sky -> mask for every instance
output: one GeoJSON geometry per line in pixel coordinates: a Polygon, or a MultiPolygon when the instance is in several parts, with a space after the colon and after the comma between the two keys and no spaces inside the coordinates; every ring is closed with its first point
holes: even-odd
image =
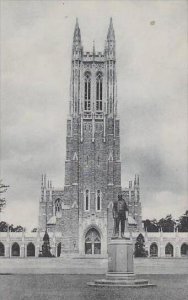
{"type": "Polygon", "coordinates": [[[64,187],[64,171],[66,131],[66,120],[68,113],[72,39],[76,18],[78,16],[84,51],[91,51],[94,39],[96,51],[103,51],[110,19],[112,16],[116,37],[116,43],[118,90],[118,107],[120,119],[121,138],[122,187],[127,186],[129,180],[134,179],[135,172],[140,175],[141,198],[143,218],[161,218],[171,213],[174,217],[178,217],[188,209],[188,117],[187,100],[188,92],[187,77],[188,73],[187,66],[188,51],[187,36],[187,1],[66,1],[26,0],[18,1],[1,0],[1,131],[1,177],[10,187],[6,193],[7,205],[0,217],[10,223],[24,226],[29,230],[37,225],[40,194],[41,174],[45,172],[55,187],[64,187]]]}

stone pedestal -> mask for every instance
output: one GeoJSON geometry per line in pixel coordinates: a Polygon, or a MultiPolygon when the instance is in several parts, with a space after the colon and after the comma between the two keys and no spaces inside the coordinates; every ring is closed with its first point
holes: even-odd
{"type": "Polygon", "coordinates": [[[134,270],[133,249],[133,245],[130,239],[122,238],[112,238],[108,246],[108,271],[105,279],[100,279],[93,282],[89,282],[88,285],[93,286],[111,286],[115,287],[116,286],[121,287],[119,286],[126,287],[144,287],[155,286],[148,283],[148,281],[143,279],[137,280],[135,278],[134,270]]]}
{"type": "Polygon", "coordinates": [[[134,271],[133,256],[133,245],[130,239],[122,239],[116,238],[110,240],[110,242],[108,246],[108,271],[106,275],[106,279],[113,280],[121,280],[125,279],[131,281],[135,279],[134,271]]]}

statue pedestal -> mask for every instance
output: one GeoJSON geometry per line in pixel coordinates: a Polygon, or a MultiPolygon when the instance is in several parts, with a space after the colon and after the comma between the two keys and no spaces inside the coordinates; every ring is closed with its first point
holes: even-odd
{"type": "Polygon", "coordinates": [[[121,287],[119,286],[126,287],[150,287],[154,285],[148,283],[148,280],[140,279],[135,279],[134,269],[133,252],[133,245],[130,239],[122,238],[112,238],[108,246],[108,271],[105,279],[100,279],[93,282],[89,282],[88,285],[93,286],[111,286],[115,287],[116,286],[121,287]]]}
{"type": "Polygon", "coordinates": [[[135,279],[134,271],[133,256],[133,245],[130,239],[118,238],[112,238],[108,246],[108,271],[106,275],[106,279],[113,280],[129,280],[131,281],[135,279]]]}

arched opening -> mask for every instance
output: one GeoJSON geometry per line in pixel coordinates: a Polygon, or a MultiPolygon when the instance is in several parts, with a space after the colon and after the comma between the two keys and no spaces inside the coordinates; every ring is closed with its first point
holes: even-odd
{"type": "Polygon", "coordinates": [[[4,256],[5,254],[5,249],[4,244],[0,242],[0,256],[4,256]]]}
{"type": "Polygon", "coordinates": [[[181,247],[181,256],[188,256],[188,244],[184,243],[183,243],[181,247]]]}
{"type": "Polygon", "coordinates": [[[20,256],[20,248],[19,244],[15,242],[12,246],[12,256],[20,256]]]}
{"type": "Polygon", "coordinates": [[[29,257],[34,256],[35,256],[35,245],[33,243],[29,243],[27,246],[27,256],[31,256],[29,257]]]}
{"type": "Polygon", "coordinates": [[[168,243],[165,248],[165,255],[173,257],[173,247],[171,243],[168,243]]]}
{"type": "Polygon", "coordinates": [[[85,237],[85,254],[101,254],[101,240],[99,232],[94,228],[91,228],[87,233],[85,237]]]}
{"type": "Polygon", "coordinates": [[[57,257],[60,257],[61,253],[61,241],[57,246],[57,257]]]}
{"type": "Polygon", "coordinates": [[[157,257],[158,255],[158,247],[156,243],[152,243],[150,247],[150,256],[153,257],[157,257]]]}

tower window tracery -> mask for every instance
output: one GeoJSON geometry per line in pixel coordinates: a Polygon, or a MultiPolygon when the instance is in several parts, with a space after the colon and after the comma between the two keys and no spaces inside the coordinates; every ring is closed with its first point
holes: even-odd
{"type": "Polygon", "coordinates": [[[96,82],[96,110],[98,111],[102,111],[102,93],[103,89],[102,74],[103,73],[99,72],[97,73],[96,82]]]}
{"type": "Polygon", "coordinates": [[[61,204],[61,200],[59,198],[55,200],[55,214],[58,212],[60,212],[61,204]]]}
{"type": "Polygon", "coordinates": [[[85,73],[84,84],[84,110],[89,111],[91,110],[91,76],[89,72],[87,72],[85,73]]]}

